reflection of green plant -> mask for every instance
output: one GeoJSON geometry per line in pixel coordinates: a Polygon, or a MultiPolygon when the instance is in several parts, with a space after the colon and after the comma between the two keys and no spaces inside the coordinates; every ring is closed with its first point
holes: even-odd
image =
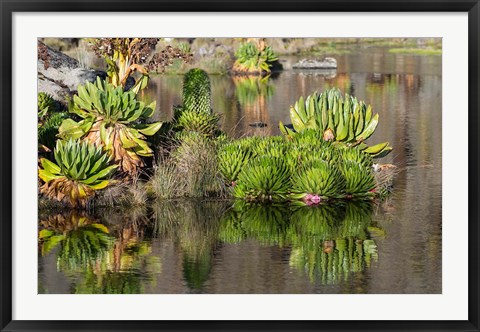
{"type": "Polygon", "coordinates": [[[324,284],[333,284],[343,279],[347,280],[351,273],[360,272],[370,265],[372,259],[377,260],[378,256],[375,241],[366,238],[366,231],[371,221],[372,207],[370,202],[349,202],[344,206],[328,206],[304,207],[297,210],[292,215],[292,224],[293,230],[289,231],[293,236],[292,240],[294,244],[290,258],[290,265],[300,270],[305,270],[313,282],[317,280],[324,284]]]}
{"type": "Polygon", "coordinates": [[[59,129],[61,138],[82,138],[102,147],[111,154],[115,162],[119,164],[123,172],[136,173],[143,163],[140,157],[147,157],[152,156],[153,152],[145,140],[145,135],[150,136],[156,133],[161,127],[161,122],[146,124],[146,120],[153,115],[156,103],[154,102],[149,105],[137,100],[134,92],[124,92],[122,88],[97,79],[96,83],[87,82],[84,86],[78,86],[78,95],[74,96],[72,106],[70,111],[84,120],[77,122],[71,119],[65,119],[59,129]]]}
{"type": "Polygon", "coordinates": [[[255,73],[256,72],[270,72],[270,68],[274,62],[279,59],[270,46],[265,46],[265,43],[261,41],[262,42],[256,43],[250,42],[242,43],[238,49],[235,53],[237,59],[234,64],[233,69],[234,71],[255,73]]]}
{"type": "MultiPolygon", "coordinates": [[[[388,144],[388,142],[382,143],[369,147],[363,142],[373,134],[378,124],[378,114],[373,115],[371,107],[351,96],[347,94],[344,97],[338,89],[329,89],[318,95],[316,92],[309,96],[304,100],[302,96],[290,109],[290,117],[294,128],[296,132],[301,132],[307,129],[312,129],[322,132],[322,140],[333,140],[345,143],[351,145],[357,145],[360,149],[374,157],[382,157],[388,154],[392,149],[388,144]]],[[[288,136],[294,136],[294,132],[280,123],[280,128],[283,133],[288,136]]]]}
{"type": "Polygon", "coordinates": [[[60,270],[85,270],[90,263],[103,258],[113,242],[108,229],[105,225],[94,222],[87,217],[72,213],[67,215],[54,215],[40,222],[45,228],[41,229],[39,233],[39,241],[41,245],[41,250],[42,256],[48,255],[53,249],[60,245],[60,248],[57,257],[57,265],[60,270]]]}
{"type": "Polygon", "coordinates": [[[291,223],[289,232],[291,235],[292,241],[298,241],[308,243],[310,238],[313,244],[316,241],[332,240],[336,235],[336,230],[339,223],[343,220],[344,212],[343,206],[339,205],[324,205],[322,204],[314,207],[299,207],[294,210],[291,217],[291,223]]]}
{"type": "Polygon", "coordinates": [[[66,141],[58,140],[54,153],[56,163],[44,158],[40,159],[41,167],[38,172],[39,176],[45,183],[40,189],[41,192],[49,197],[58,201],[65,201],[74,207],[79,205],[84,206],[89,198],[93,196],[96,190],[103,189],[111,183],[108,178],[114,171],[118,165],[110,165],[111,158],[106,154],[102,150],[86,142],[81,143],[77,141],[73,140],[66,141]]]}
{"type": "Polygon", "coordinates": [[[239,213],[233,208],[228,211],[224,215],[220,224],[219,229],[218,239],[225,243],[239,243],[246,238],[246,232],[242,227],[241,222],[238,215],[239,213]]]}
{"type": "Polygon", "coordinates": [[[274,93],[274,87],[269,81],[269,76],[262,77],[254,76],[234,76],[233,79],[236,89],[236,95],[240,104],[245,106],[246,105],[251,105],[260,98],[266,98],[271,97],[274,93]]]}
{"type": "Polygon", "coordinates": [[[371,222],[372,210],[372,203],[367,201],[354,202],[350,201],[326,205],[321,204],[313,207],[304,206],[300,207],[284,205],[263,205],[238,201],[223,216],[218,235],[219,240],[228,243],[238,243],[247,239],[253,239],[265,245],[291,246],[290,265],[300,271],[305,271],[313,282],[320,282],[324,284],[333,284],[348,278],[350,274],[362,271],[371,264],[371,260],[378,260],[378,255],[375,241],[368,239],[367,230],[371,222]]]}
{"type": "Polygon", "coordinates": [[[288,226],[288,222],[289,212],[287,207],[283,207],[280,205],[262,205],[254,203],[252,204],[246,204],[240,212],[240,217],[241,226],[245,233],[247,238],[252,238],[264,244],[275,244],[282,247],[288,242],[286,230],[288,226]]]}
{"type": "Polygon", "coordinates": [[[99,275],[91,269],[86,271],[83,279],[78,282],[75,286],[75,294],[139,294],[144,293],[144,291],[141,282],[141,278],[137,273],[125,272],[118,272],[106,271],[99,275]]]}
{"type": "Polygon", "coordinates": [[[253,200],[270,201],[285,199],[288,193],[290,185],[290,173],[288,165],[282,158],[278,158],[267,156],[262,156],[250,160],[239,175],[237,184],[234,189],[234,195],[239,198],[244,198],[253,200]]]}
{"type": "Polygon", "coordinates": [[[191,291],[195,291],[201,289],[204,283],[208,278],[212,264],[212,252],[216,243],[216,238],[221,215],[223,215],[228,203],[220,201],[202,201],[183,200],[181,201],[159,201],[154,206],[154,215],[158,236],[162,237],[167,235],[172,238],[180,248],[183,254],[183,276],[191,291]]]}

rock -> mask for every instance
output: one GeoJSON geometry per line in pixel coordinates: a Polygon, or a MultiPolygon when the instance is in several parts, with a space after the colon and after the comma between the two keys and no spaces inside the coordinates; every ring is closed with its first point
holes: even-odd
{"type": "Polygon", "coordinates": [[[337,67],[337,61],[333,58],[327,57],[320,61],[319,60],[309,59],[303,59],[296,63],[292,65],[292,68],[297,69],[336,69],[337,67]]]}
{"type": "Polygon", "coordinates": [[[87,81],[94,82],[99,75],[103,79],[107,78],[105,72],[84,68],[80,64],[77,60],[72,58],[61,52],[55,50],[49,47],[40,41],[38,41],[38,60],[37,64],[38,78],[38,92],[45,92],[50,94],[57,101],[65,107],[67,104],[67,97],[71,97],[76,92],[78,85],[83,84],[87,81]]]}
{"type": "Polygon", "coordinates": [[[267,124],[262,122],[254,122],[249,124],[250,127],[259,128],[263,128],[267,126],[267,124]]]}

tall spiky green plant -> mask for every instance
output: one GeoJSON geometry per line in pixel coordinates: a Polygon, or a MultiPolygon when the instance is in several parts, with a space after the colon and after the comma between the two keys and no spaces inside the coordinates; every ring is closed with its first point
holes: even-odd
{"type": "Polygon", "coordinates": [[[187,72],[184,77],[183,88],[183,106],[174,108],[174,119],[176,130],[196,132],[204,135],[208,137],[214,136],[218,131],[218,127],[219,115],[213,113],[211,106],[211,90],[209,77],[206,72],[198,68],[194,68],[187,72]]]}
{"type": "Polygon", "coordinates": [[[198,113],[202,112],[210,114],[212,113],[211,104],[211,89],[210,80],[206,72],[198,68],[193,68],[184,75],[183,88],[183,111],[194,111],[198,113]]]}

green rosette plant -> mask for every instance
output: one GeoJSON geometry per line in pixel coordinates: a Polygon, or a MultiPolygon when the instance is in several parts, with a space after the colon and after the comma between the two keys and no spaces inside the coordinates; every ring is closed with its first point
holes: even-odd
{"type": "Polygon", "coordinates": [[[251,149],[242,147],[242,146],[233,142],[224,145],[219,148],[218,156],[218,160],[219,168],[223,176],[231,185],[235,185],[239,174],[250,159],[252,157],[252,153],[251,149]]]}
{"type": "Polygon", "coordinates": [[[289,191],[290,185],[290,170],[284,159],[280,158],[274,158],[267,156],[262,156],[251,159],[238,176],[238,181],[234,189],[234,196],[238,198],[243,198],[248,200],[263,201],[272,201],[285,200],[289,191]]]}
{"type": "Polygon", "coordinates": [[[301,97],[294,105],[290,107],[290,118],[295,131],[291,130],[280,122],[279,127],[283,134],[290,137],[295,135],[295,132],[301,132],[308,129],[312,129],[321,133],[321,139],[325,141],[334,141],[341,142],[349,146],[356,146],[376,159],[387,155],[392,149],[387,142],[377,144],[369,147],[364,142],[374,133],[378,123],[378,114],[373,114],[371,106],[366,104],[347,94],[343,96],[339,89],[334,88],[326,90],[319,94],[315,92],[305,98],[301,97]]]}
{"type": "Polygon", "coordinates": [[[339,149],[339,154],[342,161],[347,162],[354,162],[363,166],[366,168],[371,168],[373,165],[373,161],[371,156],[363,151],[359,149],[354,147],[355,148],[347,148],[339,149]]]}
{"type": "Polygon", "coordinates": [[[347,197],[356,198],[366,198],[371,197],[374,195],[376,184],[374,176],[371,168],[364,167],[364,166],[358,163],[350,161],[344,161],[341,166],[341,170],[343,175],[345,179],[345,192],[347,197]]]}
{"type": "Polygon", "coordinates": [[[200,133],[208,137],[213,137],[218,130],[218,122],[221,117],[217,114],[211,114],[189,110],[189,111],[183,110],[179,116],[176,124],[178,128],[183,131],[200,133]]]}
{"type": "Polygon", "coordinates": [[[38,129],[38,137],[39,151],[43,151],[47,152],[54,148],[57,134],[58,134],[58,129],[61,124],[69,115],[65,112],[59,112],[57,109],[57,105],[52,96],[47,93],[41,92],[37,95],[37,107],[38,121],[37,125],[38,129]]]}
{"type": "Polygon", "coordinates": [[[236,60],[233,66],[233,71],[243,73],[260,73],[265,72],[269,73],[274,62],[278,60],[278,57],[270,46],[266,46],[263,41],[256,42],[258,43],[250,42],[242,43],[235,53],[236,60]]]}
{"type": "Polygon", "coordinates": [[[74,207],[80,206],[85,207],[88,200],[93,197],[96,191],[104,188],[111,184],[109,177],[118,167],[117,165],[110,165],[111,157],[102,151],[102,149],[86,142],[71,139],[67,141],[58,140],[54,152],[55,163],[45,158],[40,159],[40,167],[38,173],[39,177],[44,183],[40,188],[40,192],[50,198],[61,202],[65,202],[74,207]]]}
{"type": "Polygon", "coordinates": [[[143,102],[137,100],[134,92],[126,91],[98,78],[95,83],[87,83],[78,87],[78,95],[75,95],[69,111],[83,119],[78,122],[72,119],[65,119],[59,129],[59,136],[64,139],[73,138],[80,138],[101,147],[111,155],[115,163],[119,165],[121,171],[134,175],[144,164],[141,158],[153,156],[153,151],[149,146],[146,140],[146,136],[152,136],[159,130],[162,124],[161,122],[146,123],[147,119],[153,115],[156,106],[156,102],[147,105],[143,102]]]}
{"type": "Polygon", "coordinates": [[[309,163],[300,169],[297,173],[292,176],[292,198],[300,199],[304,199],[306,204],[311,205],[320,203],[320,199],[339,198],[343,196],[345,188],[345,180],[339,169],[335,166],[321,160],[317,160],[317,161],[309,163]]]}

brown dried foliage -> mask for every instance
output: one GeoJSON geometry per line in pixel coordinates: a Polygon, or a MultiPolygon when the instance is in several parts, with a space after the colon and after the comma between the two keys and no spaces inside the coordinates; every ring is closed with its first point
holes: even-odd
{"type": "Polygon", "coordinates": [[[154,54],[148,65],[149,70],[154,70],[164,72],[166,67],[172,64],[174,59],[183,59],[184,63],[188,63],[192,61],[194,55],[183,53],[179,48],[175,48],[171,46],[167,46],[166,48],[159,53],[154,54]]]}
{"type": "Polygon", "coordinates": [[[42,43],[38,43],[37,48],[37,59],[42,60],[43,60],[44,64],[44,68],[45,70],[49,68],[50,64],[50,60],[51,58],[49,54],[48,49],[46,45],[42,43]]]}
{"type": "MultiPolygon", "coordinates": [[[[129,151],[123,147],[120,137],[120,131],[128,128],[124,124],[114,124],[114,129],[110,133],[110,137],[106,138],[108,142],[113,142],[112,148],[109,152],[113,158],[114,163],[120,165],[119,170],[133,176],[133,175],[137,174],[140,169],[144,164],[140,157],[132,151],[129,151]]],[[[96,121],[85,138],[88,141],[92,143],[96,146],[104,147],[100,134],[100,127],[101,121],[96,121]]]]}
{"type": "Polygon", "coordinates": [[[58,178],[43,184],[40,188],[40,192],[45,195],[60,202],[64,202],[68,204],[73,208],[80,207],[85,207],[89,197],[93,197],[95,193],[93,189],[81,183],[65,178],[58,178]],[[80,187],[85,192],[86,196],[80,194],[80,187]]]}

